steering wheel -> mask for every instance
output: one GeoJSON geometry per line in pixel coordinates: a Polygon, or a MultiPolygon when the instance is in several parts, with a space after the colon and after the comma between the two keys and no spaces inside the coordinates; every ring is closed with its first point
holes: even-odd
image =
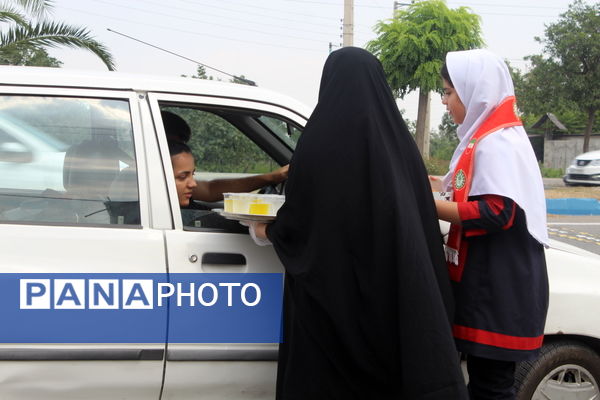
{"type": "Polygon", "coordinates": [[[285,185],[286,181],[283,181],[277,184],[273,184],[262,187],[258,192],[260,194],[277,194],[281,195],[284,194],[285,185]]]}

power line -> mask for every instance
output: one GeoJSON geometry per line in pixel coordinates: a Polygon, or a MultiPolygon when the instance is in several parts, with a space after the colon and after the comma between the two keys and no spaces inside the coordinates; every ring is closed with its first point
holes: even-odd
{"type": "MultiPolygon", "coordinates": [[[[211,16],[219,18],[224,18],[230,20],[234,20],[246,23],[257,24],[264,26],[270,26],[278,28],[289,29],[289,26],[285,25],[280,25],[269,23],[264,23],[263,21],[257,22],[256,20],[237,18],[232,17],[229,15],[211,14],[203,11],[200,13],[196,10],[182,7],[173,6],[172,4],[166,5],[163,3],[159,3],[147,0],[144,0],[144,5],[149,3],[159,7],[166,8],[173,10],[180,10],[188,13],[199,14],[206,16],[211,16]]],[[[207,5],[203,5],[203,7],[208,7],[230,12],[235,12],[242,13],[245,15],[250,15],[248,14],[270,18],[273,17],[265,14],[242,12],[235,10],[222,7],[207,5]]],[[[330,35],[332,32],[316,31],[311,31],[303,30],[303,32],[320,34],[325,35],[330,35]]],[[[306,21],[284,18],[277,18],[293,22],[306,23],[306,21]]],[[[331,25],[317,24],[312,24],[308,24],[322,27],[331,25]]]]}
{"type": "Polygon", "coordinates": [[[524,8],[543,9],[552,9],[563,10],[566,8],[564,7],[541,6],[538,5],[532,6],[523,5],[522,3],[517,5],[517,4],[512,5],[506,4],[481,3],[478,2],[474,3],[464,2],[460,2],[460,4],[456,4],[456,6],[467,5],[485,6],[490,7],[496,7],[513,8],[517,7],[520,9],[524,8]]]}
{"type": "MultiPolygon", "coordinates": [[[[506,7],[515,8],[513,7],[525,8],[548,9],[564,9],[564,7],[540,6],[525,6],[521,4],[515,5],[502,5],[486,3],[467,3],[461,2],[460,6],[461,5],[465,5],[467,4],[481,6],[506,7]]],[[[315,0],[282,0],[288,2],[292,2],[306,4],[316,4],[330,6],[335,6],[339,7],[341,5],[339,3],[335,3],[315,0]]],[[[355,3],[355,7],[366,8],[370,8],[387,9],[392,7],[390,6],[370,5],[355,3]]]]}
{"type": "Polygon", "coordinates": [[[202,38],[209,37],[231,41],[238,43],[245,43],[276,48],[284,48],[296,50],[315,52],[321,52],[323,51],[312,48],[307,48],[291,46],[287,46],[270,43],[259,42],[216,35],[209,33],[203,33],[180,29],[169,26],[163,26],[155,24],[150,24],[137,21],[129,20],[117,17],[104,15],[67,7],[60,7],[63,9],[94,16],[124,22],[129,24],[133,23],[133,24],[162,29],[172,32],[178,32],[204,37],[202,38]]]}
{"type": "Polygon", "coordinates": [[[255,82],[242,77],[239,77],[202,63],[187,57],[171,51],[149,43],[141,40],[108,28],[107,30],[130,39],[146,45],[168,53],[189,61],[191,61],[206,68],[211,69],[234,78],[234,80],[239,80],[249,85],[253,86],[257,86],[255,82]]]}
{"type": "MultiPolygon", "coordinates": [[[[330,27],[334,24],[338,24],[340,19],[335,17],[326,17],[318,15],[304,13],[300,13],[286,9],[279,9],[271,7],[264,7],[258,6],[253,3],[249,5],[245,3],[234,3],[236,7],[242,7],[251,8],[252,10],[257,9],[265,10],[271,12],[288,15],[295,15],[326,20],[330,23],[312,23],[304,19],[300,20],[287,18],[279,16],[274,16],[278,19],[323,27],[325,26],[330,27]]],[[[203,7],[209,7],[221,9],[228,11],[233,12],[262,16],[269,18],[273,18],[273,15],[269,15],[257,13],[250,11],[241,11],[234,9],[202,4],[203,7]]],[[[197,0],[178,0],[181,2],[197,4],[197,0]]],[[[225,2],[229,2],[232,0],[221,0],[221,3],[225,2]]],[[[340,10],[340,18],[342,14],[340,10]]]]}
{"type": "MultiPolygon", "coordinates": [[[[309,0],[282,0],[288,2],[292,2],[306,4],[316,4],[330,6],[334,6],[339,7],[340,5],[339,3],[335,3],[319,1],[309,0]]],[[[368,5],[358,4],[354,3],[355,7],[368,8],[376,8],[378,9],[391,8],[389,7],[373,5],[368,5]]]]}
{"type": "MultiPolygon", "coordinates": [[[[234,29],[246,31],[272,36],[273,33],[255,29],[245,28],[224,24],[209,22],[192,18],[186,17],[177,16],[175,15],[162,13],[163,16],[186,20],[194,22],[200,22],[204,24],[216,26],[224,28],[234,29]]],[[[112,3],[108,1],[104,0],[94,0],[97,2],[107,4],[113,6],[132,10],[151,14],[155,14],[153,11],[147,10],[126,6],[119,4],[112,3]]],[[[311,41],[322,42],[322,40],[317,39],[313,39],[307,38],[303,36],[298,36],[286,34],[278,34],[278,36],[311,41]]]]}
{"type": "MultiPolygon", "coordinates": [[[[288,15],[295,15],[320,19],[323,19],[331,22],[335,19],[331,17],[325,17],[317,15],[308,14],[295,12],[291,12],[288,10],[281,10],[275,9],[271,7],[263,7],[255,5],[240,4],[236,3],[236,6],[241,7],[245,7],[253,9],[258,9],[281,13],[288,15]]],[[[203,7],[207,7],[220,9],[228,11],[233,12],[241,13],[241,11],[229,8],[225,8],[220,6],[209,5],[203,4],[203,7]]],[[[300,22],[314,25],[323,26],[323,24],[319,24],[311,23],[305,20],[297,20],[286,18],[281,17],[277,17],[277,18],[294,22],[300,22]]],[[[261,16],[265,16],[270,18],[274,16],[271,16],[247,11],[243,11],[244,14],[256,15],[261,16]]],[[[179,0],[179,1],[190,4],[198,4],[196,0],[179,0]]]]}

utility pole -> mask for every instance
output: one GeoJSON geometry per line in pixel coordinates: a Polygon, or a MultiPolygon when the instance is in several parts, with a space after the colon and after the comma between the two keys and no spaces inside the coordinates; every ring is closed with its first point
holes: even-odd
{"type": "Polygon", "coordinates": [[[343,31],[343,47],[349,46],[353,46],[354,18],[353,19],[354,11],[354,0],[344,0],[344,8],[343,31]]]}

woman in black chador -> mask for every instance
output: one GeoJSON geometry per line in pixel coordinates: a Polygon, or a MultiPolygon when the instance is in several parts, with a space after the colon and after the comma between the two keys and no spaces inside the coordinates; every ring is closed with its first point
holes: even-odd
{"type": "Polygon", "coordinates": [[[357,48],[345,48],[330,54],[323,71],[318,103],[299,141],[290,165],[285,204],[278,212],[276,221],[269,225],[253,224],[250,232],[258,239],[268,237],[285,267],[284,324],[277,379],[277,399],[321,399],[429,399],[452,400],[467,398],[449,323],[452,301],[437,216],[426,170],[415,144],[399,112],[379,61],[367,51],[357,48]]]}

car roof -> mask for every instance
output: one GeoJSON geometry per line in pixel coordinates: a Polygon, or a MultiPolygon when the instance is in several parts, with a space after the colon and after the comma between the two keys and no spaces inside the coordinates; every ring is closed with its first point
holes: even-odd
{"type": "Polygon", "coordinates": [[[128,90],[146,92],[155,92],[185,94],[192,94],[250,100],[281,106],[295,112],[306,119],[310,116],[311,110],[304,104],[288,96],[263,88],[239,84],[208,80],[182,77],[158,76],[139,74],[124,73],[112,71],[88,71],[59,68],[35,67],[0,66],[0,85],[36,86],[53,87],[84,88],[111,90],[128,90]]]}

